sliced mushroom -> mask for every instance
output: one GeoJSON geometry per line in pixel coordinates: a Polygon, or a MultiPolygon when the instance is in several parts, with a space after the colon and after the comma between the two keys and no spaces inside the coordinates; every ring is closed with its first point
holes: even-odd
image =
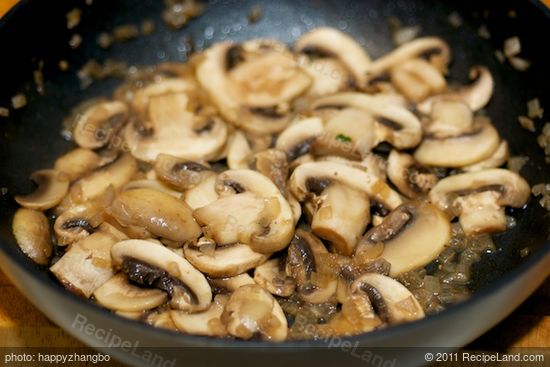
{"type": "Polygon", "coordinates": [[[69,176],[69,180],[73,181],[81,177],[99,167],[101,162],[100,156],[92,150],[81,148],[76,148],[63,155],[56,160],[54,166],[56,170],[65,172],[69,176]]]}
{"type": "Polygon", "coordinates": [[[462,87],[456,90],[428,98],[417,106],[417,109],[424,114],[429,114],[432,109],[434,102],[441,100],[456,100],[465,102],[469,106],[472,111],[476,111],[482,108],[490,101],[494,87],[494,81],[490,71],[484,66],[473,66],[470,70],[469,76],[473,83],[466,87],[462,87]]]}
{"type": "Polygon", "coordinates": [[[171,94],[151,96],[148,106],[152,132],[145,134],[136,129],[135,124],[128,124],[125,130],[124,135],[128,148],[133,156],[143,161],[152,162],[162,153],[190,160],[209,159],[215,157],[223,148],[227,138],[227,127],[225,123],[216,117],[210,117],[205,122],[203,117],[197,116],[190,110],[191,106],[190,96],[185,93],[175,93],[171,94]]]}
{"type": "Polygon", "coordinates": [[[508,161],[509,155],[509,150],[507,141],[503,139],[491,156],[481,161],[468,166],[462,167],[462,170],[468,172],[478,171],[491,168],[497,168],[501,166],[508,161]]]}
{"type": "Polygon", "coordinates": [[[285,270],[285,263],[281,258],[277,258],[268,261],[261,265],[257,266],[254,272],[254,281],[272,294],[282,297],[288,297],[293,294],[296,286],[295,280],[291,277],[286,275],[285,270]]]}
{"type": "Polygon", "coordinates": [[[365,193],[336,182],[331,184],[320,193],[315,200],[317,205],[317,209],[314,213],[311,224],[312,231],[318,236],[331,242],[336,251],[340,253],[348,256],[352,254],[358,242],[365,230],[370,220],[370,202],[368,197],[365,193]]]}
{"type": "Polygon", "coordinates": [[[258,285],[246,285],[239,288],[232,293],[221,316],[221,321],[226,327],[229,334],[241,339],[249,339],[258,334],[262,339],[272,341],[281,341],[285,340],[288,333],[288,324],[284,313],[276,299],[268,292],[258,285]]]}
{"type": "Polygon", "coordinates": [[[20,208],[16,212],[13,218],[12,229],[15,239],[21,250],[24,253],[36,263],[42,265],[47,265],[49,261],[52,251],[52,247],[49,223],[47,218],[42,212],[24,208],[20,208]]]}
{"type": "Polygon", "coordinates": [[[119,273],[95,290],[93,294],[96,301],[102,306],[114,310],[126,312],[134,312],[152,309],[161,305],[167,301],[168,297],[166,293],[158,289],[149,289],[138,287],[129,283],[128,279],[124,274],[119,273]]]}
{"type": "Polygon", "coordinates": [[[367,194],[372,200],[379,203],[388,209],[393,209],[400,205],[402,200],[398,193],[390,188],[383,180],[363,170],[343,164],[329,161],[321,161],[302,164],[295,169],[290,179],[290,189],[297,199],[302,202],[311,195],[310,193],[320,192],[327,187],[333,182],[339,182],[351,188],[367,194]]]}
{"type": "Polygon", "coordinates": [[[466,235],[503,231],[506,229],[506,219],[504,211],[504,206],[521,207],[526,203],[530,195],[529,185],[521,176],[509,170],[494,168],[450,176],[440,181],[431,191],[429,195],[430,201],[453,216],[459,216],[459,221],[466,235]]]}
{"type": "Polygon", "coordinates": [[[69,186],[69,177],[66,173],[53,169],[46,169],[33,172],[30,177],[38,186],[36,190],[32,193],[27,195],[19,195],[15,196],[15,201],[20,205],[28,209],[38,210],[43,211],[52,208],[61,202],[68,190],[69,186]]]}
{"type": "Polygon", "coordinates": [[[295,52],[302,53],[308,55],[334,58],[340,61],[348,70],[356,84],[361,87],[365,85],[366,81],[366,74],[371,63],[370,57],[356,41],[344,33],[334,28],[322,27],[313,30],[303,35],[299,38],[294,46],[295,52]]]}
{"type": "Polygon", "coordinates": [[[200,234],[200,228],[193,218],[191,209],[182,201],[177,199],[170,195],[151,189],[132,189],[134,190],[124,191],[117,195],[109,210],[111,215],[123,226],[137,226],[145,228],[153,234],[168,240],[175,241],[180,243],[196,239],[200,234]]]}
{"type": "Polygon", "coordinates": [[[270,179],[279,189],[284,196],[286,193],[286,185],[289,174],[289,167],[287,157],[284,151],[276,149],[269,149],[258,153],[253,154],[250,159],[250,166],[254,169],[270,179]]]}
{"type": "Polygon", "coordinates": [[[114,134],[121,128],[128,118],[128,107],[124,103],[117,101],[108,101],[95,104],[90,107],[81,114],[80,113],[74,127],[73,136],[74,140],[81,148],[94,149],[100,148],[106,145],[114,134]]]}
{"type": "Polygon", "coordinates": [[[278,149],[286,152],[289,161],[293,161],[297,158],[302,156],[310,151],[312,143],[314,142],[317,137],[322,135],[324,131],[323,125],[321,119],[314,117],[297,121],[288,127],[278,136],[275,147],[278,149]]]}
{"type": "Polygon", "coordinates": [[[325,267],[323,255],[329,254],[327,250],[321,241],[311,233],[298,228],[288,249],[288,253],[285,270],[287,275],[295,279],[297,284],[297,291],[301,299],[307,302],[314,303],[322,303],[331,301],[336,291],[337,284],[336,273],[327,273],[325,267]]]}
{"type": "Polygon", "coordinates": [[[148,324],[157,327],[174,331],[178,330],[172,319],[170,314],[171,310],[165,308],[161,308],[153,312],[149,312],[146,317],[144,321],[148,324]]]}
{"type": "Polygon", "coordinates": [[[360,159],[368,154],[374,146],[378,143],[375,128],[375,121],[372,115],[360,109],[354,108],[345,108],[333,114],[333,115],[326,120],[324,127],[325,133],[316,139],[313,145],[313,153],[316,155],[337,155],[352,159],[360,159]]]}
{"type": "Polygon", "coordinates": [[[190,208],[194,210],[208,205],[216,201],[219,196],[215,189],[216,185],[217,178],[215,175],[211,175],[194,187],[189,189],[184,192],[183,196],[184,200],[190,208]]]}
{"type": "Polygon", "coordinates": [[[393,325],[405,322],[408,322],[420,319],[425,316],[422,308],[412,293],[404,286],[396,280],[384,275],[375,273],[371,273],[360,276],[351,286],[352,293],[359,294],[363,293],[367,295],[374,307],[379,317],[388,324],[393,325]]]}
{"type": "Polygon", "coordinates": [[[112,163],[98,169],[76,181],[71,187],[70,192],[71,197],[76,201],[81,203],[96,198],[105,193],[110,185],[115,190],[119,189],[129,182],[137,172],[137,162],[130,154],[124,154],[112,163]]]}
{"type": "Polygon", "coordinates": [[[235,131],[229,141],[229,145],[227,155],[227,164],[230,169],[241,169],[248,168],[248,159],[252,151],[249,142],[248,142],[244,133],[240,131],[235,131]]]}
{"type": "Polygon", "coordinates": [[[434,102],[431,110],[429,123],[426,127],[426,134],[431,137],[438,138],[443,138],[454,137],[470,133],[474,130],[474,120],[473,113],[469,106],[462,101],[456,100],[447,100],[443,99],[434,102]]]}
{"type": "Polygon", "coordinates": [[[436,258],[441,252],[450,239],[451,231],[450,223],[445,214],[436,207],[430,204],[412,201],[403,204],[386,216],[381,224],[371,229],[364,235],[359,244],[354,255],[355,259],[360,263],[364,263],[363,258],[368,261],[372,260],[370,255],[371,249],[381,242],[384,244],[384,250],[380,256],[391,264],[390,276],[394,277],[400,274],[426,265],[436,258]]]}
{"type": "Polygon", "coordinates": [[[178,330],[192,335],[223,336],[227,335],[227,331],[220,319],[229,297],[226,295],[216,295],[209,308],[204,311],[196,313],[190,313],[183,311],[170,310],[170,316],[178,330]]]}
{"type": "Polygon", "coordinates": [[[64,287],[77,294],[89,298],[97,288],[113,277],[114,273],[112,267],[110,250],[112,246],[116,243],[117,238],[108,233],[96,232],[74,244],[70,248],[50,269],[64,287]]]}
{"type": "Polygon", "coordinates": [[[263,254],[255,252],[247,245],[239,243],[221,246],[217,246],[213,243],[215,247],[211,251],[203,250],[200,246],[188,245],[184,247],[184,256],[191,264],[201,271],[213,277],[229,277],[238,275],[256,267],[263,263],[267,260],[267,256],[263,254]]]}
{"type": "Polygon", "coordinates": [[[387,72],[392,68],[401,64],[409,60],[423,56],[427,56],[430,62],[441,72],[446,72],[448,64],[450,60],[450,48],[442,39],[434,37],[426,37],[413,40],[404,44],[371,63],[366,73],[367,83],[372,81],[387,72]]]}
{"type": "Polygon", "coordinates": [[[156,159],[153,167],[159,180],[160,180],[180,190],[185,190],[196,186],[206,178],[215,174],[207,164],[183,159],[165,154],[159,154],[156,159]]]}
{"type": "Polygon", "coordinates": [[[211,289],[204,275],[196,269],[186,260],[165,247],[148,241],[140,240],[127,240],[119,242],[112,247],[111,254],[114,263],[120,267],[128,275],[129,279],[138,284],[150,286],[166,291],[170,295],[172,308],[192,312],[208,309],[212,299],[211,289]]]}
{"type": "Polygon", "coordinates": [[[150,189],[164,193],[172,196],[176,198],[180,198],[182,196],[182,192],[174,190],[169,186],[163,182],[156,179],[145,179],[141,180],[133,180],[129,182],[123,186],[121,191],[126,191],[136,189],[150,189]]]}
{"type": "Polygon", "coordinates": [[[216,189],[221,196],[217,201],[194,211],[194,216],[198,222],[207,227],[206,232],[219,244],[229,244],[237,242],[248,244],[254,251],[269,255],[286,247],[292,238],[294,226],[294,216],[289,204],[272,181],[258,172],[242,169],[244,170],[227,170],[218,175],[216,189]]]}
{"type": "Polygon", "coordinates": [[[417,117],[411,112],[404,107],[390,101],[386,99],[355,92],[346,92],[320,98],[313,102],[311,108],[316,109],[326,107],[350,107],[359,109],[374,116],[375,121],[374,128],[375,139],[372,143],[374,147],[381,142],[386,141],[390,143],[396,148],[403,149],[414,147],[419,143],[422,137],[421,125],[417,117]]]}
{"type": "Polygon", "coordinates": [[[304,92],[311,85],[311,79],[299,66],[283,45],[264,41],[251,41],[243,44],[219,43],[208,49],[204,55],[204,60],[197,66],[197,78],[202,87],[206,91],[225,119],[237,126],[241,127],[247,131],[259,134],[273,133],[283,130],[290,120],[287,103],[304,92]]]}
{"type": "Polygon", "coordinates": [[[114,193],[112,189],[108,189],[105,194],[95,199],[72,207],[66,210],[55,219],[54,226],[54,230],[58,246],[66,246],[78,241],[88,236],[95,231],[95,228],[99,226],[105,219],[105,208],[110,205],[114,198],[114,193]]]}
{"type": "Polygon", "coordinates": [[[444,77],[439,70],[426,60],[418,58],[414,58],[406,61],[392,68],[390,72],[390,77],[392,82],[399,91],[409,100],[415,103],[421,102],[431,95],[438,94],[445,91],[447,84],[444,77]]]}
{"type": "Polygon", "coordinates": [[[222,291],[230,293],[241,287],[245,285],[256,284],[253,278],[247,273],[243,273],[232,277],[218,278],[209,278],[209,283],[215,288],[222,291]]]}
{"type": "Polygon", "coordinates": [[[401,193],[409,198],[415,198],[421,196],[426,195],[429,191],[437,182],[438,178],[434,171],[427,167],[422,165],[415,161],[413,157],[408,154],[392,150],[388,158],[387,172],[388,177],[401,193]]]}
{"type": "Polygon", "coordinates": [[[473,131],[457,136],[445,138],[426,137],[414,153],[414,158],[421,164],[430,166],[451,167],[460,167],[470,165],[481,161],[491,156],[493,152],[497,149],[500,140],[498,133],[487,118],[478,115],[474,120],[474,127],[473,131]]]}

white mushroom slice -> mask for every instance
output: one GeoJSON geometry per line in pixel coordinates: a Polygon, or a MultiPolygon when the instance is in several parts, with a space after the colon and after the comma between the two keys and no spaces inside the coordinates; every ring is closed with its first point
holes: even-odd
{"type": "Polygon", "coordinates": [[[509,152],[507,140],[503,140],[499,145],[492,155],[484,160],[474,164],[463,167],[462,166],[462,170],[468,172],[478,171],[491,168],[497,168],[501,166],[506,163],[509,157],[509,152]]]}
{"type": "Polygon", "coordinates": [[[189,189],[184,192],[183,196],[184,200],[190,208],[194,210],[208,205],[216,201],[219,196],[215,189],[217,177],[214,175],[210,176],[194,187],[189,189]]]}
{"type": "Polygon", "coordinates": [[[466,235],[470,235],[487,232],[502,231],[506,229],[506,219],[504,213],[504,206],[521,207],[526,203],[530,195],[529,185],[521,176],[509,170],[494,168],[450,176],[440,181],[431,191],[429,197],[432,202],[452,215],[459,216],[459,221],[466,235]]]}
{"type": "Polygon", "coordinates": [[[199,226],[193,218],[191,209],[182,201],[177,199],[172,196],[159,191],[144,188],[142,189],[135,189],[122,192],[115,198],[110,208],[110,213],[122,226],[138,226],[146,229],[153,234],[168,240],[179,242],[184,242],[198,238],[201,232],[199,226]]]}
{"type": "Polygon", "coordinates": [[[82,239],[94,232],[96,228],[105,220],[105,208],[111,204],[114,198],[114,193],[112,189],[106,191],[106,193],[100,197],[72,207],[66,210],[57,217],[54,223],[54,230],[58,246],[64,246],[69,245],[82,239]]]}
{"type": "Polygon", "coordinates": [[[400,274],[426,265],[436,258],[441,252],[450,239],[451,231],[450,223],[445,214],[434,205],[411,201],[400,206],[385,217],[381,224],[369,230],[362,238],[357,248],[354,256],[359,262],[363,262],[362,257],[366,255],[367,260],[371,260],[369,249],[381,242],[385,245],[381,257],[391,264],[390,276],[394,277],[400,274]]]}
{"type": "Polygon", "coordinates": [[[76,143],[82,148],[95,149],[100,148],[106,145],[114,134],[119,130],[126,121],[129,113],[128,108],[123,102],[116,101],[110,102],[100,102],[93,105],[81,114],[79,114],[74,128],[73,137],[76,143]]]}
{"type": "Polygon", "coordinates": [[[65,196],[69,187],[69,176],[64,172],[53,169],[47,169],[45,170],[40,170],[32,173],[30,179],[35,182],[38,187],[33,193],[26,195],[19,195],[15,196],[15,201],[20,205],[28,209],[38,210],[43,211],[52,208],[61,202],[61,201],[65,196]]]}
{"type": "Polygon", "coordinates": [[[175,93],[150,97],[148,110],[152,126],[152,133],[143,135],[133,124],[127,125],[124,134],[128,147],[132,155],[141,160],[149,162],[153,162],[159,154],[163,153],[190,160],[209,159],[217,155],[219,151],[223,149],[227,136],[227,127],[223,121],[214,117],[205,123],[208,128],[198,128],[200,119],[188,110],[190,102],[187,93],[175,93]]]}
{"type": "Polygon", "coordinates": [[[174,190],[164,183],[156,179],[147,179],[143,180],[134,180],[129,182],[123,186],[121,191],[126,191],[136,189],[150,189],[158,191],[172,196],[176,198],[181,198],[182,192],[174,190]]]}
{"type": "Polygon", "coordinates": [[[226,327],[229,334],[241,339],[249,339],[259,334],[262,339],[272,341],[282,341],[286,339],[288,332],[288,324],[284,313],[276,299],[267,291],[257,285],[246,285],[239,288],[232,293],[221,316],[221,321],[226,327]]]}
{"type": "Polygon", "coordinates": [[[297,292],[300,298],[307,302],[314,303],[322,303],[332,301],[336,291],[337,285],[337,276],[332,266],[327,266],[325,255],[328,255],[328,251],[320,240],[311,233],[301,229],[298,229],[288,249],[288,253],[285,268],[286,274],[295,279],[297,284],[297,292]]]}
{"type": "Polygon", "coordinates": [[[170,314],[171,310],[167,309],[162,309],[162,308],[157,311],[148,313],[144,321],[148,324],[156,327],[176,331],[178,330],[172,319],[170,314]]]}
{"type": "Polygon", "coordinates": [[[136,312],[145,310],[149,310],[161,305],[167,301],[168,297],[166,293],[157,289],[148,289],[135,286],[129,283],[127,277],[123,274],[119,273],[95,290],[93,294],[97,303],[104,307],[114,310],[126,312],[136,312]]]}
{"type": "Polygon", "coordinates": [[[248,158],[252,152],[251,148],[246,138],[245,134],[241,131],[235,131],[229,141],[229,146],[227,156],[227,164],[230,169],[243,169],[248,168],[248,158]]]}
{"type": "Polygon", "coordinates": [[[473,131],[453,137],[444,138],[426,137],[414,153],[414,158],[421,164],[430,166],[453,167],[462,167],[479,162],[491,156],[493,152],[497,149],[500,139],[498,133],[489,120],[481,116],[477,116],[474,121],[473,131]]]}
{"type": "Polygon", "coordinates": [[[89,298],[93,292],[111,278],[114,274],[112,267],[110,250],[118,239],[108,233],[96,232],[71,246],[70,248],[50,269],[63,286],[74,293],[89,298]]]}
{"type": "Polygon", "coordinates": [[[227,244],[237,242],[248,244],[254,251],[269,255],[286,247],[291,240],[294,228],[294,216],[289,204],[272,181],[260,173],[252,170],[241,169],[239,170],[227,170],[218,175],[216,188],[222,197],[215,202],[194,212],[194,216],[198,221],[214,231],[214,238],[218,244],[227,244]],[[238,199],[242,196],[242,201],[238,199]]]}
{"type": "Polygon", "coordinates": [[[289,162],[307,153],[308,153],[315,138],[322,135],[324,131],[323,124],[320,118],[314,117],[297,121],[285,129],[278,137],[275,146],[275,148],[286,152],[289,162]]]}
{"type": "Polygon", "coordinates": [[[266,261],[268,256],[252,251],[248,245],[237,243],[232,245],[217,246],[211,251],[204,251],[199,247],[191,245],[184,246],[184,257],[194,266],[201,271],[213,277],[229,277],[238,275],[243,273],[258,266],[266,261]]]}
{"type": "Polygon", "coordinates": [[[437,183],[438,179],[437,175],[431,170],[415,161],[413,157],[408,154],[393,150],[388,155],[387,173],[390,180],[402,194],[409,198],[415,198],[427,194],[433,186],[437,183]]]}
{"type": "Polygon", "coordinates": [[[111,254],[114,263],[121,267],[131,280],[137,283],[152,286],[166,291],[170,294],[172,308],[193,312],[204,310],[208,308],[212,299],[211,289],[204,275],[196,269],[186,260],[165,247],[148,241],[140,240],[128,240],[119,242],[112,247],[111,254]]]}
{"type": "Polygon", "coordinates": [[[254,281],[272,294],[282,297],[288,297],[293,294],[296,286],[296,282],[293,278],[286,275],[285,270],[285,262],[278,258],[267,261],[261,265],[257,266],[254,272],[254,281]]]}
{"type": "Polygon", "coordinates": [[[360,109],[354,108],[346,108],[337,112],[326,121],[324,126],[325,134],[317,138],[313,146],[314,155],[340,155],[346,157],[359,159],[367,155],[378,142],[378,137],[375,131],[375,121],[372,115],[360,109]]]}
{"type": "Polygon", "coordinates": [[[473,112],[467,104],[459,100],[446,100],[442,99],[433,103],[430,115],[430,121],[426,128],[426,132],[430,137],[443,138],[459,136],[472,131],[474,124],[473,112]]]}
{"type": "Polygon", "coordinates": [[[192,91],[196,88],[195,84],[183,78],[171,78],[162,80],[159,82],[153,83],[143,88],[137,89],[132,100],[132,108],[143,118],[149,118],[148,113],[149,105],[153,97],[178,93],[188,93],[192,91]]]}
{"type": "Polygon", "coordinates": [[[370,174],[375,176],[384,181],[386,180],[386,161],[381,157],[372,153],[365,155],[361,161],[352,160],[337,156],[328,156],[320,157],[316,160],[319,162],[328,161],[348,165],[348,166],[362,170],[370,174]]]}
{"type": "Polygon", "coordinates": [[[70,190],[70,195],[78,202],[84,202],[96,198],[105,193],[110,185],[115,190],[119,189],[129,182],[137,172],[137,162],[130,154],[124,154],[114,162],[98,169],[76,181],[72,186],[70,190]]]}
{"type": "Polygon", "coordinates": [[[243,273],[232,277],[218,278],[209,278],[208,280],[211,285],[216,288],[221,289],[228,292],[232,292],[240,287],[245,285],[256,284],[253,278],[247,273],[243,273]]]}
{"type": "Polygon", "coordinates": [[[258,47],[258,41],[239,45],[228,43],[219,43],[211,47],[205,52],[203,61],[197,66],[197,79],[226,120],[250,132],[258,134],[268,134],[283,130],[289,122],[290,118],[284,105],[304,92],[311,85],[311,79],[299,66],[293,59],[292,55],[282,47],[272,47],[268,44],[260,42],[259,47],[260,51],[253,57],[245,58],[249,46],[258,47]]]}
{"type": "Polygon", "coordinates": [[[366,293],[372,303],[376,308],[378,316],[385,322],[391,325],[422,319],[425,315],[423,310],[419,303],[412,293],[404,286],[396,280],[384,275],[375,273],[369,273],[361,276],[355,280],[351,287],[353,293],[366,293]]]}
{"type": "Polygon", "coordinates": [[[290,189],[297,199],[302,202],[308,197],[310,192],[315,191],[321,192],[317,188],[323,189],[333,181],[339,182],[366,194],[373,200],[383,205],[388,209],[392,210],[401,204],[402,200],[399,194],[388,186],[384,181],[374,175],[354,167],[339,163],[327,161],[321,161],[302,164],[295,169],[290,179],[290,189]]]}
{"type": "Polygon", "coordinates": [[[316,199],[317,209],[313,216],[311,224],[312,232],[324,239],[330,241],[336,250],[340,253],[348,256],[352,254],[358,242],[365,230],[370,220],[370,202],[367,194],[340,183],[333,183],[323,190],[316,199]]]}
{"type": "Polygon", "coordinates": [[[180,190],[185,190],[195,186],[208,177],[215,174],[207,164],[208,163],[204,163],[183,159],[165,154],[159,154],[156,159],[153,166],[158,179],[180,190]]]}
{"type": "Polygon", "coordinates": [[[221,245],[227,245],[239,242],[249,244],[255,235],[263,232],[265,227],[278,215],[280,208],[276,200],[268,198],[264,198],[252,193],[245,192],[235,195],[223,196],[213,202],[194,211],[193,215],[197,222],[203,226],[203,232],[217,243],[221,245]]]}
{"type": "Polygon", "coordinates": [[[294,219],[294,224],[296,225],[299,221],[302,214],[302,210],[300,202],[296,199],[292,193],[287,193],[287,194],[286,198],[292,211],[294,219]]]}
{"type": "Polygon", "coordinates": [[[49,222],[47,218],[42,212],[24,208],[20,208],[16,212],[13,218],[12,231],[18,245],[23,253],[24,253],[36,263],[42,265],[47,265],[52,252],[52,247],[49,222]]]}
{"type": "Polygon", "coordinates": [[[314,109],[330,106],[340,106],[358,108],[374,116],[375,120],[375,133],[376,138],[373,144],[376,145],[383,141],[387,141],[397,148],[402,149],[414,147],[420,142],[422,135],[421,124],[417,117],[411,112],[404,107],[391,102],[386,99],[355,92],[345,92],[317,99],[311,106],[314,109]]]}
{"type": "Polygon", "coordinates": [[[294,45],[294,51],[300,53],[319,55],[336,58],[347,68],[359,87],[365,86],[366,82],[366,74],[371,64],[371,60],[369,56],[365,51],[354,39],[337,29],[325,27],[319,27],[301,36],[294,45]]]}
{"type": "Polygon", "coordinates": [[[101,160],[100,156],[91,150],[82,148],[76,148],[63,155],[56,160],[54,166],[56,170],[65,172],[69,177],[72,182],[77,179],[99,167],[101,160]]]}
{"type": "Polygon", "coordinates": [[[196,313],[189,313],[182,311],[170,310],[169,313],[171,318],[178,330],[193,335],[218,336],[223,336],[227,335],[227,331],[220,319],[229,297],[226,295],[217,295],[207,310],[196,313]]]}
{"type": "Polygon", "coordinates": [[[429,114],[435,101],[442,100],[456,100],[465,102],[469,106],[472,111],[476,111],[484,107],[490,100],[492,96],[494,87],[494,81],[490,71],[486,66],[474,66],[470,69],[469,78],[474,81],[471,85],[439,95],[428,98],[417,106],[417,109],[424,114],[429,114]]]}
{"type": "Polygon", "coordinates": [[[302,103],[306,103],[308,98],[336,93],[348,87],[352,80],[348,69],[342,62],[336,59],[322,56],[304,54],[297,57],[299,65],[309,75],[312,80],[312,84],[308,90],[305,96],[295,102],[297,104],[302,103]]]}
{"type": "Polygon", "coordinates": [[[398,65],[391,69],[390,74],[391,81],[400,92],[407,97],[407,99],[415,103],[418,103],[426,99],[428,96],[441,93],[445,91],[447,85],[445,79],[439,70],[438,70],[426,60],[415,58],[398,65]]]}
{"type": "Polygon", "coordinates": [[[430,62],[442,72],[446,72],[447,66],[450,60],[450,48],[442,39],[434,37],[427,37],[423,38],[419,38],[404,44],[376,60],[372,62],[366,73],[367,83],[390,70],[392,68],[403,63],[408,60],[422,56],[424,54],[428,54],[430,62]]]}

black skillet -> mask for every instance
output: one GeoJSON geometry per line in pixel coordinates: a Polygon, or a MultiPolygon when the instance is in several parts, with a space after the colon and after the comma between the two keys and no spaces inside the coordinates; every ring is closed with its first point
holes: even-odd
{"type": "MultiPolygon", "coordinates": [[[[8,276],[36,306],[55,322],[89,345],[99,348],[113,341],[102,336],[83,332],[78,321],[84,320],[97,329],[111,330],[111,334],[163,357],[168,364],[185,365],[220,363],[231,365],[315,364],[320,365],[379,365],[380,357],[388,365],[415,365],[423,363],[425,352],[441,351],[465,345],[501,320],[523,301],[550,272],[549,215],[532,198],[526,208],[510,212],[517,220],[517,227],[494,238],[499,250],[485,257],[475,266],[471,287],[475,294],[472,298],[439,314],[420,321],[349,339],[350,344],[362,346],[352,352],[340,338],[325,341],[284,343],[278,349],[261,342],[240,342],[174,334],[117,317],[67,292],[43,269],[39,269],[18,250],[11,233],[11,218],[16,208],[13,195],[33,190],[28,178],[31,171],[50,166],[55,158],[73,145],[61,137],[61,120],[75,104],[95,96],[108,94],[120,81],[111,79],[95,83],[83,91],[75,74],[86,60],[114,58],[133,64],[153,64],[168,60],[183,61],[187,58],[185,44],[191,36],[198,50],[222,39],[242,40],[260,37],[271,37],[290,43],[308,29],[326,25],[339,28],[355,37],[374,58],[393,48],[386,21],[389,16],[396,16],[406,25],[422,25],[422,35],[435,35],[444,38],[453,48],[451,78],[466,83],[468,67],[475,64],[487,65],[494,75],[496,87],[493,97],[486,110],[504,138],[510,142],[512,154],[528,156],[529,161],[520,173],[532,184],[550,181],[550,166],[544,162],[543,151],[536,145],[536,135],[520,128],[516,116],[526,113],[526,102],[535,97],[550,111],[550,94],[548,90],[548,68],[550,64],[547,37],[550,33],[550,11],[537,1],[438,1],[418,0],[324,1],[320,0],[298,1],[210,1],[205,14],[178,32],[169,31],[160,20],[162,0],[95,0],[91,7],[78,0],[24,0],[0,21],[0,106],[8,106],[10,96],[24,91],[29,105],[17,111],[12,110],[9,118],[0,118],[0,185],[3,189],[0,198],[0,264],[8,276]],[[103,50],[94,42],[99,33],[121,24],[137,23],[150,18],[157,22],[157,33],[103,50]],[[493,51],[502,47],[503,39],[518,35],[522,43],[522,56],[533,62],[528,72],[520,72],[498,62],[493,51]],[[82,23],[72,31],[67,31],[65,14],[76,5],[83,9],[82,23]],[[46,93],[42,96],[33,91],[32,72],[38,68],[43,60],[46,93]],[[247,13],[255,4],[261,7],[263,16],[255,25],[247,25],[247,13]],[[458,30],[450,26],[446,17],[455,10],[464,17],[464,23],[458,30]],[[81,34],[84,43],[72,51],[67,43],[73,33],[81,34]],[[478,37],[478,29],[483,23],[488,27],[492,38],[488,40],[478,37]],[[67,60],[70,66],[69,72],[59,71],[59,60],[67,60]],[[528,248],[530,256],[519,256],[523,248],[528,248]],[[433,348],[397,348],[428,345],[433,348]]],[[[140,347],[135,354],[115,347],[109,352],[129,363],[145,365],[140,347]]]]}

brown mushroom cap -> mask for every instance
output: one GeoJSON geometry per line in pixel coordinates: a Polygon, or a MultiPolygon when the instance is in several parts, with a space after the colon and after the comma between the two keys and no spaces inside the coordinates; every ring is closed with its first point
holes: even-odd
{"type": "Polygon", "coordinates": [[[49,223],[47,218],[42,212],[24,208],[20,208],[16,212],[13,219],[12,230],[17,243],[22,251],[36,263],[42,265],[47,265],[52,252],[52,247],[49,223]]]}
{"type": "Polygon", "coordinates": [[[221,320],[226,327],[229,334],[242,339],[249,339],[256,335],[260,335],[262,339],[272,341],[282,341],[286,339],[288,331],[287,321],[284,313],[276,299],[268,292],[258,285],[244,285],[233,292],[230,297],[221,316],[221,320]]]}
{"type": "Polygon", "coordinates": [[[64,172],[53,169],[35,171],[30,177],[39,187],[32,193],[24,196],[20,195],[15,196],[15,201],[22,206],[26,208],[43,211],[52,208],[61,202],[61,201],[68,191],[69,185],[69,176],[64,172]]]}
{"type": "Polygon", "coordinates": [[[155,235],[173,241],[180,242],[184,242],[198,238],[200,234],[200,228],[193,218],[191,209],[183,202],[170,195],[155,190],[145,189],[134,189],[122,192],[117,195],[110,208],[110,213],[121,225],[126,226],[132,225],[146,228],[150,232],[155,235]]]}

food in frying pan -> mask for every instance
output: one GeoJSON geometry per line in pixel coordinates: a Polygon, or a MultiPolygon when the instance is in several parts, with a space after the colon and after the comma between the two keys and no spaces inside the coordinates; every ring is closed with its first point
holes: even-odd
{"type": "Polygon", "coordinates": [[[531,192],[528,183],[515,172],[502,168],[509,159],[509,148],[482,109],[490,101],[494,85],[490,70],[483,66],[471,66],[469,86],[450,86],[445,78],[452,51],[442,38],[430,37],[411,40],[373,61],[354,39],[336,29],[318,28],[300,37],[291,49],[276,40],[216,43],[184,64],[167,63],[135,72],[111,95],[79,105],[69,118],[69,133],[78,147],[57,158],[53,168],[36,171],[31,178],[39,185],[34,193],[15,197],[21,207],[15,215],[12,229],[22,251],[36,262],[47,266],[67,289],[123,316],[190,334],[277,341],[363,333],[425,317],[467,297],[471,267],[484,253],[496,250],[490,236],[515,225],[504,209],[524,206],[531,192]]]}

